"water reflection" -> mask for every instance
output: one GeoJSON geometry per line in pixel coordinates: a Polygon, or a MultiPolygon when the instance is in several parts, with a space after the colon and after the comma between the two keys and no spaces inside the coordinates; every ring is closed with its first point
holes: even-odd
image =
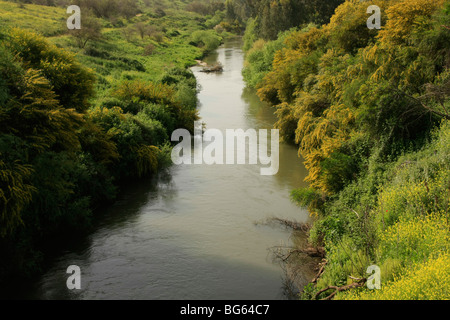
{"type": "MultiPolygon", "coordinates": [[[[281,142],[280,147],[280,169],[276,177],[279,186],[283,187],[287,185],[293,188],[301,188],[309,186],[304,180],[307,175],[307,171],[303,164],[303,159],[298,157],[298,152],[296,147],[285,142],[281,142]]],[[[262,129],[270,129],[276,121],[275,108],[261,101],[257,95],[254,89],[245,87],[241,96],[243,101],[245,101],[247,105],[247,120],[252,123],[255,128],[262,129]]]]}

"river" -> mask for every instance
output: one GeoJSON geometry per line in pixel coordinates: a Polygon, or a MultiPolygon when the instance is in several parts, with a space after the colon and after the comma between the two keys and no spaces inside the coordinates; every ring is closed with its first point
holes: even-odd
{"type": "MultiPolygon", "coordinates": [[[[39,299],[221,299],[247,299],[251,300],[268,299],[284,299],[282,268],[271,260],[270,247],[289,244],[291,232],[281,227],[257,223],[271,217],[275,217],[303,222],[308,220],[308,213],[290,202],[289,193],[294,188],[306,186],[304,179],[306,171],[293,145],[280,144],[280,169],[276,176],[261,176],[259,165],[190,165],[174,166],[168,171],[149,181],[138,183],[124,191],[117,202],[108,209],[94,233],[55,257],[48,271],[23,292],[21,296],[39,299]],[[81,270],[81,290],[68,290],[66,286],[67,275],[66,270],[69,265],[78,265],[81,270]]],[[[223,73],[202,74],[199,67],[192,68],[202,88],[198,96],[200,103],[200,115],[207,128],[224,129],[271,129],[275,120],[273,109],[261,102],[252,90],[246,89],[241,73],[244,61],[240,38],[228,41],[205,60],[211,64],[219,60],[224,66],[223,73]]]]}

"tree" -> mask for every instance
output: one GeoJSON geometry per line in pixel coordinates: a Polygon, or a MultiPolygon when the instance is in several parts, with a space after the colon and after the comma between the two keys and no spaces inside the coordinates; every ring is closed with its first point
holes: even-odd
{"type": "MultiPolygon", "coordinates": [[[[275,53],[271,69],[257,86],[260,98],[276,106],[277,126],[284,138],[292,140],[295,131],[295,140],[309,172],[307,180],[313,188],[327,195],[337,194],[349,181],[355,178],[371,148],[378,147],[377,156],[390,156],[398,152],[399,146],[422,139],[442,119],[449,119],[449,89],[450,35],[445,27],[449,24],[448,13],[441,11],[443,1],[414,0],[390,1],[379,0],[375,2],[387,15],[382,31],[369,30],[366,25],[366,4],[358,1],[348,1],[338,7],[329,24],[320,28],[310,27],[291,32],[284,42],[284,46],[275,53]]],[[[259,50],[248,50],[247,61],[257,70],[264,58],[259,50]]],[[[265,8],[266,20],[271,21],[270,12],[280,12],[279,4],[275,1],[265,8]]],[[[273,32],[268,26],[266,32],[273,32]]]]}
{"type": "Polygon", "coordinates": [[[309,23],[315,23],[320,25],[328,23],[335,10],[345,0],[226,0],[226,11],[228,21],[238,21],[240,25],[245,25],[249,18],[257,18],[259,22],[258,26],[257,35],[267,40],[271,40],[275,39],[280,31],[284,31],[294,27],[304,26],[309,23]]]}
{"type": "Polygon", "coordinates": [[[134,25],[135,30],[138,32],[138,33],[142,40],[147,36],[151,37],[155,35],[159,32],[155,26],[146,24],[142,22],[139,22],[134,25]]]}
{"type": "MultiPolygon", "coordinates": [[[[1,210],[0,223],[0,236],[13,231],[23,222],[23,211],[28,208],[30,202],[41,195],[42,190],[37,188],[35,178],[38,173],[33,165],[35,160],[48,153],[72,153],[79,149],[78,131],[83,123],[83,116],[74,108],[70,108],[71,103],[76,103],[81,111],[86,107],[87,94],[92,94],[92,75],[73,60],[73,56],[53,46],[42,37],[22,30],[12,29],[0,43],[0,77],[3,89],[0,93],[0,203],[1,210]],[[73,88],[65,90],[66,79],[62,77],[70,79],[73,88]],[[59,97],[55,91],[61,92],[59,97]],[[62,104],[67,101],[67,105],[62,104]]],[[[56,185],[54,180],[45,183],[56,185]]],[[[65,184],[71,185],[66,179],[65,184]]],[[[62,203],[57,203],[56,208],[62,203]]]]}
{"type": "Polygon", "coordinates": [[[101,39],[102,35],[101,31],[102,27],[100,21],[91,14],[87,13],[84,13],[81,20],[81,29],[68,30],[69,32],[76,40],[77,46],[84,49],[89,41],[95,41],[101,39]]]}
{"type": "MultiPolygon", "coordinates": [[[[94,92],[95,74],[90,70],[85,68],[78,62],[73,54],[67,51],[60,49],[47,41],[44,37],[19,29],[12,29],[8,35],[5,45],[10,51],[27,64],[27,67],[31,70],[39,70],[40,74],[49,82],[52,88],[60,105],[67,109],[74,109],[79,112],[83,112],[90,107],[89,100],[94,92]]],[[[17,83],[17,79],[12,83],[17,83]]]]}
{"type": "Polygon", "coordinates": [[[36,190],[34,186],[30,183],[30,178],[33,172],[33,168],[29,164],[25,164],[20,160],[14,158],[14,149],[19,146],[23,146],[23,141],[18,138],[11,135],[0,134],[0,209],[2,213],[0,216],[0,238],[13,230],[22,223],[21,213],[25,206],[31,202],[33,194],[36,190]]]}
{"type": "Polygon", "coordinates": [[[135,28],[133,28],[129,26],[122,28],[121,32],[125,39],[129,42],[132,40],[133,36],[136,31],[135,28]]]}

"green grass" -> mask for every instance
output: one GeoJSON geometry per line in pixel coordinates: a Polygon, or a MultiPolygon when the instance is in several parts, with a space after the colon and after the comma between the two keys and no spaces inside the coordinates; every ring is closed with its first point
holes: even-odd
{"type": "Polygon", "coordinates": [[[381,269],[382,290],[375,292],[363,288],[355,292],[351,291],[339,294],[337,298],[348,299],[435,299],[448,298],[448,292],[443,294],[440,286],[430,283],[428,270],[432,270],[436,277],[433,281],[441,282],[442,286],[448,288],[450,281],[447,273],[440,272],[447,269],[448,255],[450,248],[449,218],[450,154],[450,122],[444,121],[439,129],[436,129],[432,141],[419,151],[406,153],[394,162],[374,165],[364,177],[341,192],[338,199],[329,204],[328,215],[317,222],[312,231],[313,238],[324,236],[326,244],[328,264],[324,273],[317,285],[317,290],[333,285],[344,285],[352,282],[350,276],[361,278],[366,277],[365,271],[368,265],[377,264],[381,269]]]}
{"type": "Polygon", "coordinates": [[[97,75],[97,97],[101,98],[109,94],[108,91],[121,81],[139,79],[149,81],[159,81],[166,72],[174,67],[186,68],[195,64],[195,60],[200,58],[206,53],[203,49],[190,44],[192,39],[191,35],[198,30],[204,30],[206,18],[195,13],[183,11],[185,3],[181,1],[159,1],[154,3],[155,7],[163,5],[165,11],[167,15],[159,18],[154,17],[152,7],[148,8],[141,14],[128,20],[124,18],[120,19],[120,27],[116,27],[108,20],[101,20],[103,27],[101,40],[88,42],[85,48],[81,49],[77,47],[75,42],[64,24],[69,16],[63,8],[34,5],[20,5],[12,2],[0,1],[0,20],[3,27],[16,27],[39,33],[49,38],[49,40],[59,47],[75,53],[82,64],[94,70],[97,75]],[[139,22],[154,26],[163,33],[162,41],[158,42],[148,36],[142,39],[136,33],[127,39],[123,33],[127,28],[131,28],[139,22]],[[146,56],[145,48],[151,44],[154,48],[152,54],[146,56]],[[136,69],[136,64],[143,67],[136,69]]]}
{"type": "Polygon", "coordinates": [[[69,16],[64,8],[51,7],[29,4],[20,5],[12,2],[0,1],[0,25],[3,29],[6,26],[11,27],[24,28],[22,29],[32,30],[45,36],[53,36],[61,34],[65,31],[65,27],[66,21],[69,16]]]}

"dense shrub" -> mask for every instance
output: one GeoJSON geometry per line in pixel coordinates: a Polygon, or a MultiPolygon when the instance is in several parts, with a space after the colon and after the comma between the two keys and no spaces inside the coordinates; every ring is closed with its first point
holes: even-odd
{"type": "MultiPolygon", "coordinates": [[[[44,256],[41,251],[49,239],[56,236],[65,236],[90,230],[96,206],[114,200],[118,190],[118,183],[124,180],[148,177],[171,163],[169,138],[172,131],[183,126],[190,128],[197,117],[196,104],[196,80],[191,72],[175,68],[166,73],[166,83],[137,80],[118,82],[113,95],[96,100],[97,107],[90,106],[94,93],[94,74],[75,59],[74,55],[51,44],[41,36],[19,29],[0,33],[0,125],[0,205],[2,212],[0,219],[0,248],[4,263],[0,264],[0,277],[15,273],[22,275],[31,275],[40,270],[44,256]]],[[[87,58],[120,67],[123,70],[145,71],[143,64],[129,56],[120,57],[106,45],[95,44],[84,49],[87,58]]],[[[108,81],[102,77],[104,84],[109,85],[108,81]]]]}
{"type": "MultiPolygon", "coordinates": [[[[309,189],[292,191],[292,199],[302,206],[307,207],[316,220],[310,234],[310,242],[326,247],[328,264],[316,288],[308,287],[306,295],[314,298],[314,293],[329,286],[341,286],[351,283],[353,278],[366,278],[365,268],[374,263],[381,267],[384,290],[371,294],[361,289],[361,295],[350,293],[342,297],[419,298],[440,297],[437,282],[430,282],[423,270],[437,270],[446,258],[450,243],[448,223],[449,153],[449,68],[450,46],[448,27],[450,23],[450,2],[442,0],[386,1],[372,2],[384,11],[381,31],[369,30],[366,25],[366,3],[357,1],[347,1],[337,8],[329,23],[320,27],[310,26],[278,37],[285,39],[281,43],[258,40],[255,31],[263,26],[262,21],[250,20],[245,38],[247,53],[244,75],[249,85],[257,88],[260,98],[275,106],[278,120],[276,126],[285,140],[296,142],[308,170],[309,189]],[[408,280],[412,273],[417,271],[417,286],[408,280]],[[274,52],[268,55],[269,63],[265,54],[271,45],[276,45],[274,52]],[[400,284],[406,285],[411,294],[401,293],[400,284]]],[[[448,284],[447,274],[433,272],[438,280],[448,284]]],[[[319,298],[327,297],[324,292],[319,298]]]]}
{"type": "Polygon", "coordinates": [[[211,52],[213,50],[217,48],[220,44],[222,40],[222,39],[215,31],[211,30],[204,31],[202,30],[200,31],[196,31],[192,34],[191,39],[191,44],[203,49],[205,53],[211,52]]]}
{"type": "Polygon", "coordinates": [[[78,111],[84,111],[89,107],[89,103],[88,99],[93,95],[93,85],[95,77],[92,71],[85,68],[76,60],[74,55],[51,44],[43,37],[19,29],[12,29],[7,41],[5,43],[9,50],[25,62],[29,68],[41,71],[43,76],[51,85],[61,105],[68,109],[74,108],[78,111]]]}

